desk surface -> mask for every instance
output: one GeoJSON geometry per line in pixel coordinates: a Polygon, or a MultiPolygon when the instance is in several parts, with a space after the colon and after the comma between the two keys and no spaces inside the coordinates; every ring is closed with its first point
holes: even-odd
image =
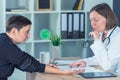
{"type": "Polygon", "coordinates": [[[91,78],[87,79],[82,77],[82,76],[68,75],[60,75],[52,74],[38,73],[34,72],[36,73],[27,73],[27,77],[26,75],[27,79],[28,80],[120,80],[120,76],[116,77],[102,78],[93,78],[89,79],[91,78]]]}
{"type": "MultiPolygon", "coordinates": [[[[64,75],[50,74],[40,73],[34,72],[36,73],[26,73],[26,79],[29,80],[120,80],[120,76],[115,77],[101,78],[90,78],[92,79],[88,78],[90,79],[84,78],[82,76],[70,75],[64,75]]],[[[102,69],[98,66],[94,66],[95,68],[100,69],[102,69]]]]}

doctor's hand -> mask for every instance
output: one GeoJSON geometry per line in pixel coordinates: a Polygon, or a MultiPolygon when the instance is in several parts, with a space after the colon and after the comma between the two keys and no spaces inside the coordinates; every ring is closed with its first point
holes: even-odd
{"type": "Polygon", "coordinates": [[[77,61],[79,62],[74,62],[68,66],[72,67],[70,68],[75,67],[85,67],[86,66],[86,62],[84,61],[77,61]]]}
{"type": "Polygon", "coordinates": [[[98,31],[93,31],[88,34],[95,40],[99,39],[100,37],[100,35],[98,31]]]}

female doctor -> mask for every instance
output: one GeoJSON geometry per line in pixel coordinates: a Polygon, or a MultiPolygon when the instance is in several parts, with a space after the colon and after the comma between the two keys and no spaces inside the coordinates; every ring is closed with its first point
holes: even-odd
{"type": "Polygon", "coordinates": [[[90,17],[91,25],[93,29],[93,31],[88,34],[94,39],[94,42],[90,47],[92,50],[94,54],[94,56],[89,58],[74,62],[71,65],[70,63],[70,67],[78,66],[76,67],[95,65],[100,65],[103,69],[108,70],[112,70],[112,71],[120,73],[120,63],[119,65],[120,61],[120,27],[118,25],[118,20],[116,16],[109,6],[105,3],[101,3],[103,4],[99,4],[93,7],[90,11],[90,17]]]}

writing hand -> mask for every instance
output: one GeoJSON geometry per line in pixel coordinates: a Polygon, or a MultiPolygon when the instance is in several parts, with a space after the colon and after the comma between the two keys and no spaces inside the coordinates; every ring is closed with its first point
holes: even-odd
{"type": "Polygon", "coordinates": [[[86,62],[84,61],[77,61],[79,62],[74,62],[68,66],[72,67],[70,68],[75,67],[82,67],[86,66],[86,62]]]}

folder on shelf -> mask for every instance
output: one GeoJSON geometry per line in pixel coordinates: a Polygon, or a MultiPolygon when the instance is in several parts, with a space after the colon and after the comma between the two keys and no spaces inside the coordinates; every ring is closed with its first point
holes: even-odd
{"type": "Polygon", "coordinates": [[[79,19],[80,17],[80,23],[79,21],[80,25],[80,38],[84,38],[85,36],[85,25],[84,21],[85,23],[84,19],[85,21],[85,17],[84,13],[80,13],[79,17],[80,15],[79,19]]]}
{"type": "Polygon", "coordinates": [[[73,10],[77,10],[80,2],[80,0],[76,0],[75,4],[74,5],[73,10]]]}
{"type": "Polygon", "coordinates": [[[83,5],[83,0],[76,0],[75,4],[73,8],[73,10],[81,10],[81,9],[83,5]]]}
{"type": "Polygon", "coordinates": [[[67,39],[67,13],[62,13],[61,16],[61,38],[63,39],[67,39]]]}
{"type": "Polygon", "coordinates": [[[79,13],[74,13],[73,16],[73,39],[78,39],[79,37],[79,13]]]}
{"type": "Polygon", "coordinates": [[[77,10],[81,10],[83,5],[83,0],[80,0],[78,6],[77,10]]]}
{"type": "Polygon", "coordinates": [[[68,29],[68,37],[66,38],[71,39],[72,39],[73,35],[72,33],[73,21],[73,15],[74,14],[70,13],[68,15],[68,27],[67,25],[68,29]]]}

